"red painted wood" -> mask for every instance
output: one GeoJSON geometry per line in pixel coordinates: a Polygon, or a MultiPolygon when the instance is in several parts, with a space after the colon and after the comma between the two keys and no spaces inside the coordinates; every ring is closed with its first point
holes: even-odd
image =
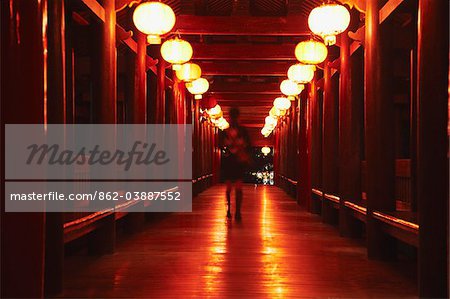
{"type": "Polygon", "coordinates": [[[322,159],[322,126],[321,117],[322,113],[320,105],[319,92],[316,83],[318,78],[314,78],[311,84],[310,88],[311,92],[310,96],[310,100],[312,124],[312,150],[311,156],[312,162],[312,187],[321,189],[322,185],[322,167],[321,163],[322,159]]]}
{"type": "Polygon", "coordinates": [[[311,98],[315,96],[315,91],[309,90],[302,91],[299,101],[300,101],[299,119],[298,144],[294,148],[296,151],[298,146],[298,177],[297,194],[299,204],[307,210],[311,212],[311,136],[311,123],[312,121],[311,116],[312,108],[310,102],[311,98]]]}
{"type": "Polygon", "coordinates": [[[145,35],[140,33],[136,33],[137,41],[137,50],[134,61],[134,74],[127,74],[134,77],[133,92],[133,96],[130,100],[130,109],[132,118],[131,123],[141,124],[145,124],[147,121],[147,103],[146,99],[147,87],[147,70],[146,63],[147,55],[146,48],[147,48],[145,35]]]}
{"type": "Polygon", "coordinates": [[[418,85],[418,99],[417,172],[417,192],[420,232],[419,237],[419,295],[425,297],[449,297],[448,251],[449,233],[448,229],[449,193],[448,187],[449,181],[449,170],[448,149],[449,131],[447,131],[448,119],[448,78],[449,28],[444,25],[448,20],[449,1],[419,0],[418,42],[418,67],[417,71],[418,85]]]}
{"type": "Polygon", "coordinates": [[[215,93],[219,92],[222,93],[240,93],[261,94],[271,94],[275,95],[280,94],[279,83],[266,83],[244,82],[213,82],[210,87],[209,93],[215,93]]]}
{"type": "MultiPolygon", "coordinates": [[[[3,76],[1,82],[1,107],[2,121],[1,136],[3,141],[5,134],[3,124],[45,124],[46,106],[47,99],[45,73],[48,69],[45,57],[47,49],[47,36],[45,31],[47,22],[47,1],[23,1],[1,1],[0,5],[2,30],[1,39],[2,48],[1,55],[1,67],[3,76]]],[[[1,269],[1,298],[19,297],[26,298],[42,298],[44,294],[45,213],[5,213],[4,196],[2,192],[1,199],[1,269]]],[[[5,171],[3,166],[1,170],[1,178],[2,190],[5,188],[5,171]]],[[[1,164],[5,165],[5,156],[1,155],[1,164]]],[[[2,152],[4,152],[4,142],[2,142],[2,152]]]]}
{"type": "MultiPolygon", "coordinates": [[[[325,65],[324,74],[323,110],[322,142],[322,168],[323,166],[322,175],[322,191],[329,194],[337,194],[338,190],[338,142],[339,138],[338,123],[338,96],[336,83],[336,79],[332,76],[330,63],[327,61],[325,65]]],[[[335,212],[326,201],[322,201],[322,216],[324,221],[330,223],[336,222],[337,216],[335,212]]]]}
{"type": "Polygon", "coordinates": [[[258,94],[257,92],[253,94],[251,93],[228,92],[214,92],[212,93],[208,93],[220,99],[221,102],[225,101],[226,102],[230,101],[231,102],[239,101],[240,102],[245,102],[248,104],[252,104],[258,105],[258,101],[259,102],[266,104],[273,104],[274,96],[271,94],[258,94]]]}
{"type": "Polygon", "coordinates": [[[200,63],[202,70],[203,75],[237,76],[273,76],[286,77],[289,67],[295,63],[291,61],[286,62],[268,61],[255,61],[241,62],[219,61],[204,61],[200,63]]]}
{"type": "Polygon", "coordinates": [[[252,44],[248,43],[230,44],[218,44],[196,43],[192,43],[192,45],[195,50],[193,57],[194,60],[220,60],[224,61],[237,60],[246,60],[253,61],[272,60],[291,61],[295,64],[295,58],[293,54],[295,49],[296,44],[252,44]]]}
{"type": "Polygon", "coordinates": [[[173,30],[174,32],[178,31],[182,34],[209,35],[277,35],[294,36],[303,35],[308,36],[310,33],[307,25],[306,18],[298,16],[292,17],[260,17],[238,16],[209,16],[187,15],[179,15],[173,30]],[[262,24],[270,24],[270,26],[265,26],[262,24]]]}
{"type": "MultiPolygon", "coordinates": [[[[47,94],[47,120],[49,124],[66,124],[66,118],[67,105],[66,96],[66,49],[65,2],[56,0],[48,0],[48,37],[47,42],[48,52],[47,56],[48,70],[47,75],[48,79],[47,94]]],[[[45,277],[44,292],[46,296],[54,295],[58,293],[62,290],[63,261],[64,257],[63,213],[47,213],[46,218],[45,245],[45,277]]],[[[71,51],[67,54],[71,55],[71,51]]]]}
{"type": "MultiPolygon", "coordinates": [[[[317,189],[322,189],[322,118],[321,99],[319,96],[319,92],[317,84],[317,76],[311,83],[310,89],[311,91],[310,96],[310,100],[309,104],[311,108],[311,133],[312,137],[311,142],[311,187],[317,189]]],[[[311,210],[314,213],[319,213],[321,204],[318,200],[318,197],[312,195],[311,210]]]]}
{"type": "Polygon", "coordinates": [[[95,41],[93,57],[93,78],[96,88],[93,89],[93,116],[94,123],[105,124],[114,124],[117,120],[117,102],[116,97],[117,89],[117,69],[116,36],[116,17],[114,1],[106,1],[103,5],[105,21],[96,25],[95,41]]]}
{"type": "Polygon", "coordinates": [[[352,60],[361,60],[357,53],[351,58],[350,53],[349,37],[346,31],[340,37],[340,57],[339,120],[339,196],[343,199],[340,203],[339,220],[339,227],[341,235],[348,236],[356,236],[360,234],[360,225],[348,212],[344,205],[344,200],[357,201],[361,199],[361,143],[363,123],[362,115],[363,109],[363,97],[361,97],[357,90],[353,91],[353,88],[357,86],[363,86],[361,65],[352,62],[352,60]]]}
{"type": "MultiPolygon", "coordinates": [[[[389,79],[387,72],[390,66],[386,62],[389,56],[387,46],[383,50],[383,58],[382,51],[383,42],[381,38],[381,29],[379,23],[379,0],[367,0],[366,5],[365,61],[365,146],[367,166],[367,206],[368,210],[367,225],[368,253],[370,258],[388,259],[393,257],[395,252],[392,239],[381,231],[371,216],[372,211],[376,210],[395,211],[395,150],[393,136],[393,103],[386,85],[389,79]]],[[[383,38],[389,38],[387,31],[383,38]]]]}
{"type": "Polygon", "coordinates": [[[155,109],[156,123],[161,124],[167,123],[166,122],[166,83],[165,68],[166,70],[165,62],[159,54],[159,61],[157,65],[157,75],[156,98],[156,105],[155,109]]]}

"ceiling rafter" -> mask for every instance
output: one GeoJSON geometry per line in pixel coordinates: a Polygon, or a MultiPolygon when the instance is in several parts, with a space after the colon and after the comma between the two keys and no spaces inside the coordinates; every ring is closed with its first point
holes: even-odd
{"type": "Polygon", "coordinates": [[[206,35],[235,35],[239,36],[246,35],[265,35],[288,36],[309,36],[310,32],[305,18],[299,16],[295,17],[259,17],[237,16],[202,16],[182,15],[177,17],[177,21],[174,28],[175,33],[177,31],[181,34],[206,35]],[[261,26],[261,24],[270,24],[270,26],[261,26]]]}

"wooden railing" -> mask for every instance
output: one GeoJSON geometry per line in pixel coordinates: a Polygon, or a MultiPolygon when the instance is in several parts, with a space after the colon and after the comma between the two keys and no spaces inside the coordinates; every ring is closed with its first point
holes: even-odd
{"type": "MultiPolygon", "coordinates": [[[[408,211],[372,211],[370,216],[377,221],[377,225],[387,234],[391,235],[395,238],[413,246],[418,247],[419,241],[419,229],[417,213],[408,211]]],[[[357,219],[364,223],[367,223],[368,212],[366,200],[354,201],[350,199],[345,200],[335,195],[325,193],[318,189],[313,188],[311,191],[313,200],[317,200],[321,201],[323,217],[328,217],[330,208],[338,210],[345,208],[345,213],[334,214],[340,217],[348,215],[357,219]]]]}
{"type": "MultiPolygon", "coordinates": [[[[403,209],[408,209],[411,205],[412,194],[410,159],[397,159],[395,167],[395,196],[397,201],[403,204],[403,209]]],[[[366,162],[362,160],[361,165],[362,190],[364,194],[367,189],[367,170],[366,162]]]]}
{"type": "Polygon", "coordinates": [[[212,183],[212,179],[214,175],[215,174],[210,173],[209,174],[205,174],[193,179],[192,178],[193,187],[193,191],[194,195],[195,195],[203,191],[209,187],[212,183]]]}
{"type": "Polygon", "coordinates": [[[290,178],[284,175],[280,174],[276,174],[276,176],[278,180],[276,183],[279,187],[286,191],[290,196],[295,197],[298,183],[297,181],[290,178]]]}

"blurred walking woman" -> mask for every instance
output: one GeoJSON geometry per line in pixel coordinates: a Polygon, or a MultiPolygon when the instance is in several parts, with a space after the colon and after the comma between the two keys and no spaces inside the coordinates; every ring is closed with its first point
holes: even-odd
{"type": "Polygon", "coordinates": [[[242,181],[245,173],[251,162],[250,150],[250,140],[247,130],[239,124],[239,115],[240,113],[238,108],[231,108],[229,112],[230,118],[230,124],[229,128],[223,131],[221,137],[221,144],[223,149],[222,170],[223,179],[226,181],[227,216],[227,217],[231,219],[231,195],[232,185],[234,182],[235,188],[236,205],[235,220],[241,220],[241,213],[240,213],[243,195],[242,190],[242,181]]]}

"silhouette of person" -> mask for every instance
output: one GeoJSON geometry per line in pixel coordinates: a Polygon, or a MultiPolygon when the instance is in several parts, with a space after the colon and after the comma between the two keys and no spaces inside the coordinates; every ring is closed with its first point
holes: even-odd
{"type": "Polygon", "coordinates": [[[239,124],[239,118],[240,112],[238,108],[231,108],[229,112],[230,118],[229,127],[221,133],[221,145],[223,150],[222,167],[222,172],[223,178],[226,182],[227,215],[227,218],[231,218],[231,197],[232,185],[234,182],[235,188],[236,205],[235,220],[241,220],[241,208],[243,195],[242,188],[242,183],[245,172],[251,163],[250,148],[250,139],[247,130],[239,124]]]}

